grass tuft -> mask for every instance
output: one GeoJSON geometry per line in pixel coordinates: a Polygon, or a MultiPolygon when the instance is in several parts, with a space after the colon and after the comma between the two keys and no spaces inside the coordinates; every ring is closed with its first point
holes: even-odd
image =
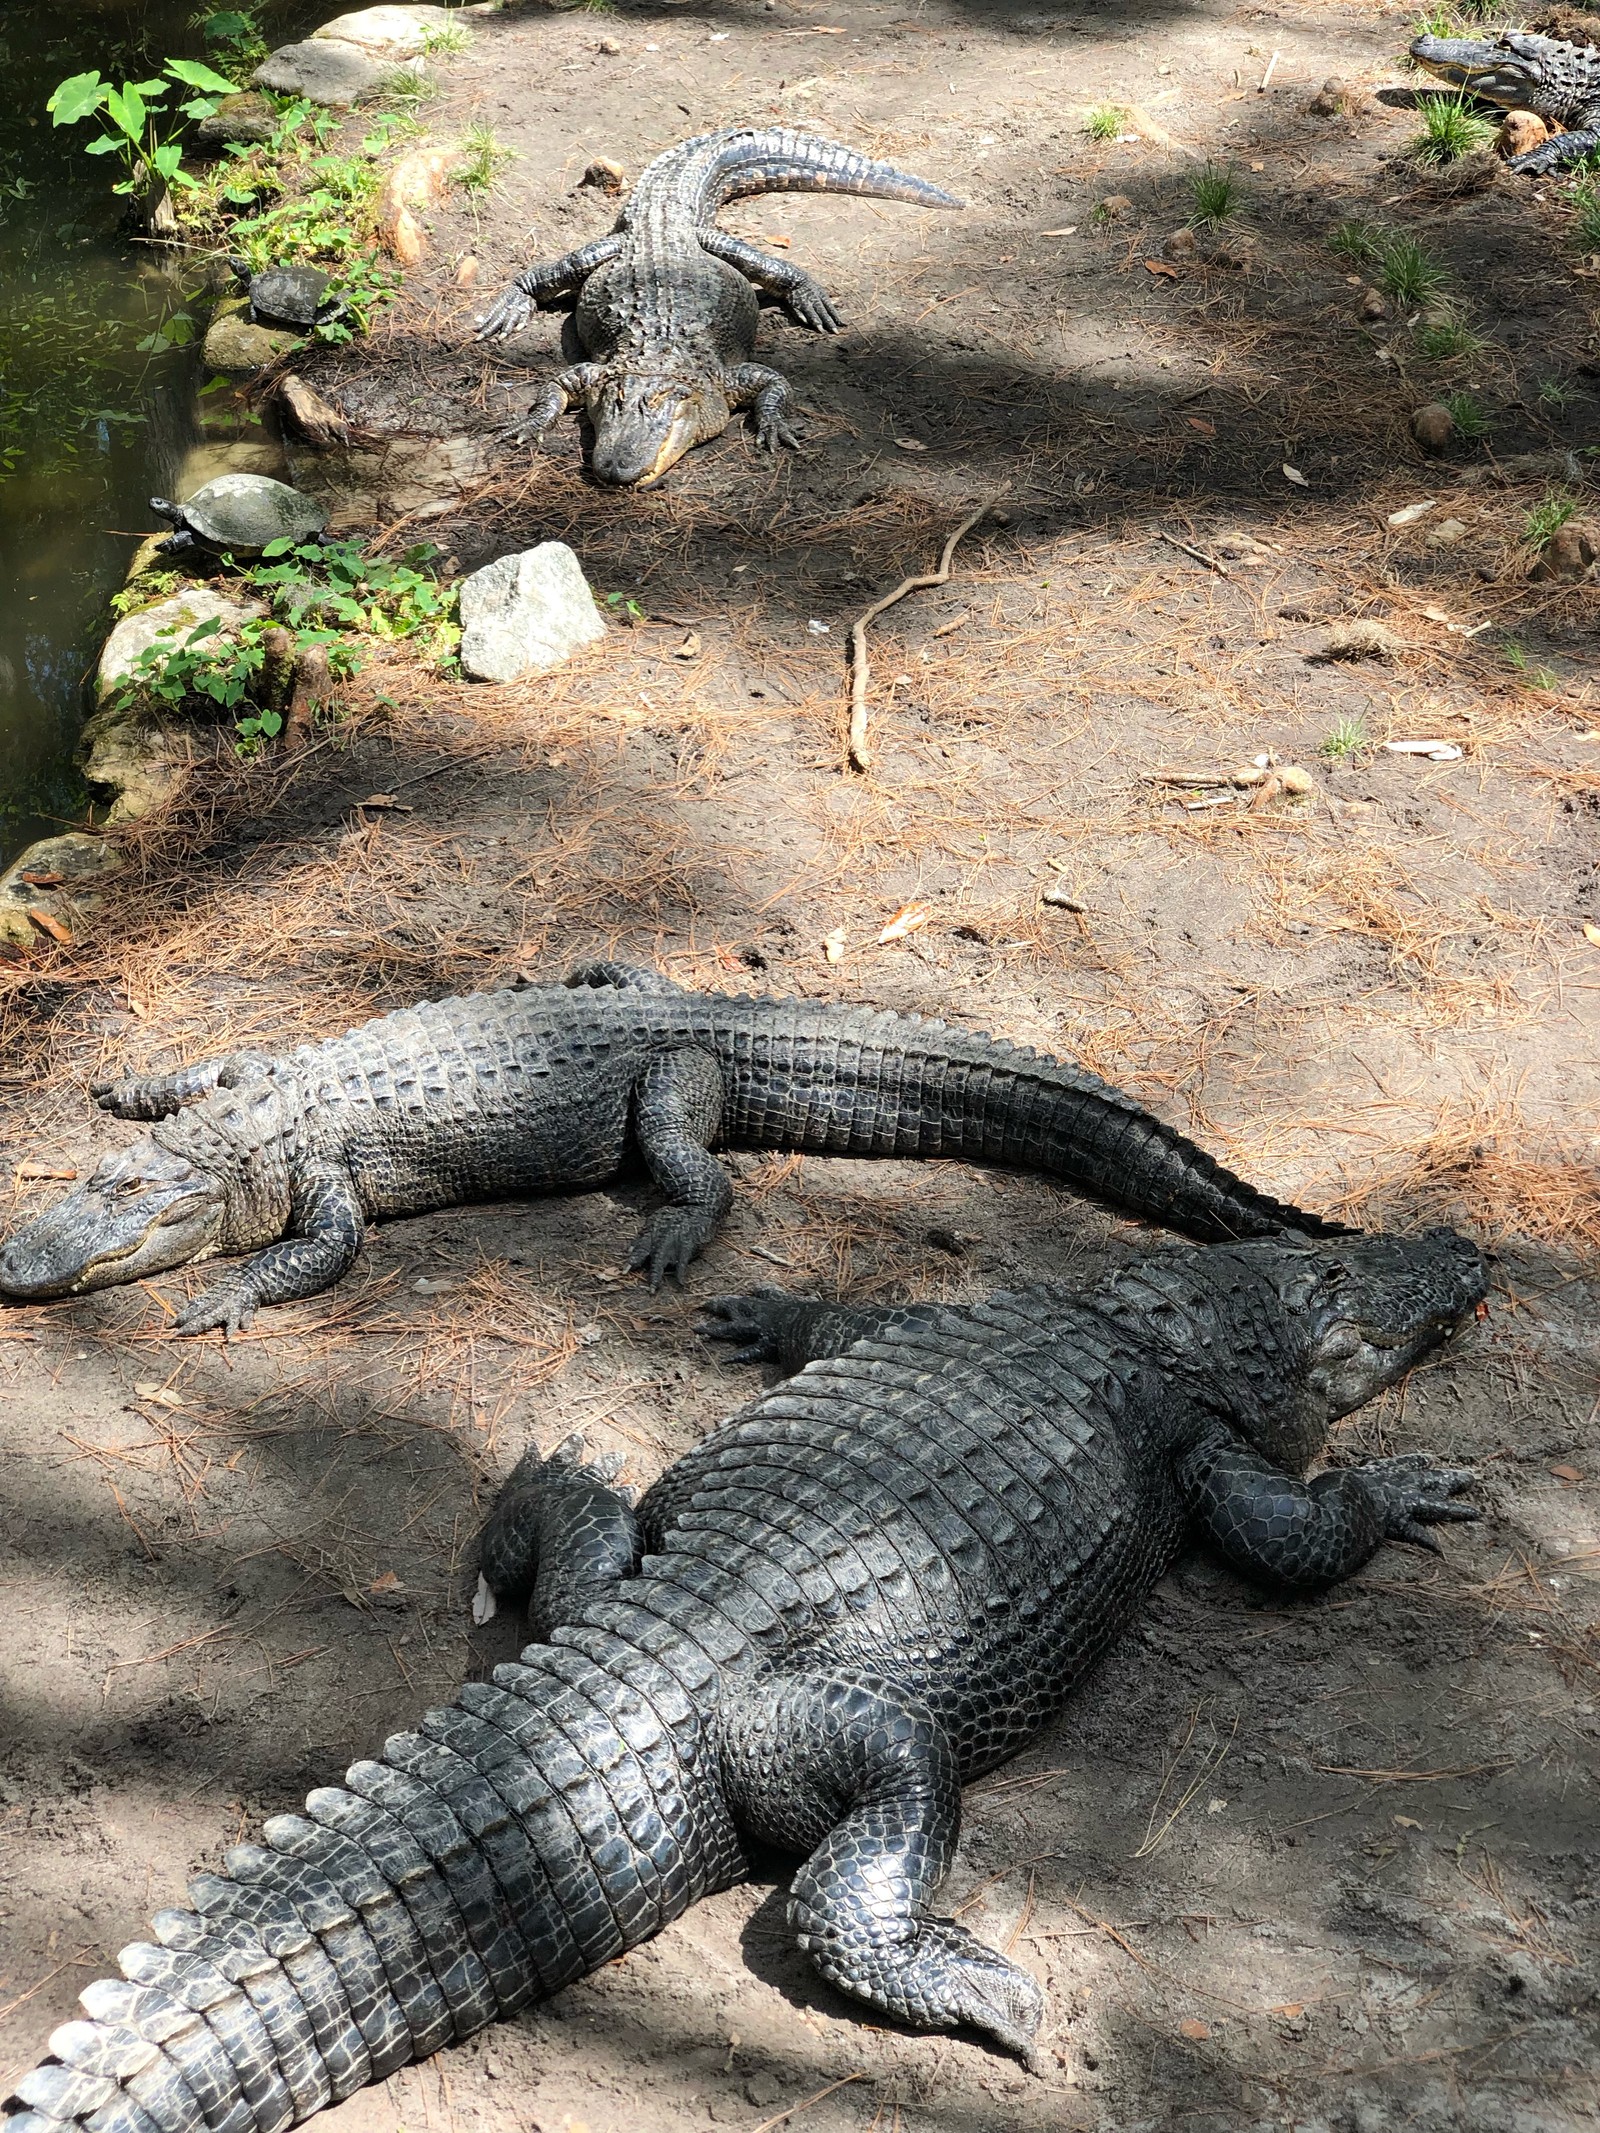
{"type": "Polygon", "coordinates": [[[1592,178],[1584,178],[1573,188],[1572,199],[1575,211],[1572,229],[1576,241],[1586,251],[1600,250],[1600,184],[1592,178]]]}
{"type": "Polygon", "coordinates": [[[1354,264],[1371,266],[1381,257],[1384,233],[1378,226],[1363,220],[1354,219],[1341,222],[1329,233],[1328,242],[1331,249],[1354,264]]]}
{"type": "Polygon", "coordinates": [[[1461,95],[1430,98],[1422,107],[1423,129],[1410,144],[1408,152],[1413,162],[1433,166],[1444,166],[1487,148],[1494,140],[1498,127],[1476,110],[1461,95]]]}
{"type": "Polygon", "coordinates": [[[1359,716],[1339,718],[1319,746],[1319,753],[1328,760],[1345,765],[1353,764],[1365,754],[1370,746],[1370,738],[1364,720],[1359,716]]]}
{"type": "Polygon", "coordinates": [[[458,167],[458,181],[466,192],[475,199],[482,199],[496,189],[500,172],[516,157],[516,151],[500,143],[490,126],[475,121],[464,130],[461,143],[461,161],[458,167]]]}
{"type": "Polygon", "coordinates": [[[1458,437],[1465,442],[1476,442],[1488,435],[1492,426],[1489,416],[1475,396],[1462,390],[1445,396],[1441,403],[1450,414],[1458,437]]]}
{"type": "Polygon", "coordinates": [[[1239,209],[1241,198],[1239,183],[1234,173],[1220,166],[1208,164],[1205,168],[1193,175],[1189,181],[1194,207],[1190,222],[1199,225],[1217,225],[1230,219],[1239,209]]]}
{"type": "Polygon", "coordinates": [[[1448,280],[1447,271],[1419,240],[1403,232],[1388,232],[1381,237],[1378,255],[1379,277],[1384,290],[1397,304],[1406,309],[1420,308],[1439,295],[1448,280]]]}
{"type": "Polygon", "coordinates": [[[1443,316],[1430,319],[1418,324],[1413,333],[1413,341],[1419,355],[1430,361],[1445,361],[1474,356],[1482,352],[1487,343],[1459,317],[1443,316]]]}
{"type": "Polygon", "coordinates": [[[1089,139],[1099,142],[1114,141],[1123,131],[1126,115],[1124,108],[1113,104],[1104,104],[1090,108],[1085,115],[1083,130],[1089,139]]]}
{"type": "Polygon", "coordinates": [[[383,94],[403,104],[415,105],[432,99],[438,95],[439,83],[425,69],[415,66],[397,69],[386,78],[383,94]]]}
{"type": "Polygon", "coordinates": [[[467,25],[455,21],[424,29],[421,48],[424,57],[459,55],[471,49],[473,42],[472,32],[467,25]]]}
{"type": "Polygon", "coordinates": [[[1526,512],[1524,523],[1526,540],[1534,547],[1542,549],[1556,532],[1575,517],[1579,507],[1575,500],[1551,490],[1541,501],[1526,512]]]}

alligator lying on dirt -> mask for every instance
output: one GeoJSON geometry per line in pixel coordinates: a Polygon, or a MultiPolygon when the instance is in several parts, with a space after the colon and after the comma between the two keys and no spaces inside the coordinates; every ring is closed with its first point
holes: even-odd
{"type": "Polygon", "coordinates": [[[1466,92],[1505,108],[1532,111],[1557,130],[1550,139],[1510,161],[1509,169],[1537,176],[1579,159],[1600,146],[1600,49],[1510,29],[1485,38],[1448,38],[1421,34],[1408,47],[1414,62],[1466,92]]]}
{"type": "Polygon", "coordinates": [[[735,409],[752,408],[761,445],[769,449],[797,442],[788,426],[789,388],[780,374],[751,361],[759,316],[759,291],[782,301],[798,323],[825,334],[842,325],[826,294],[806,273],[715,227],[716,212],[737,198],[779,191],[829,191],[947,209],[965,204],[931,184],[832,143],[779,127],[719,131],[684,142],[659,157],[642,173],[612,232],[566,255],[528,269],[479,324],[478,338],[495,340],[522,330],[537,306],[575,293],[577,338],[592,359],[553,379],[518,429],[522,439],[539,436],[568,407],[581,402],[593,430],[591,472],[608,485],[650,486],[690,449],[723,433],[735,409]]]}
{"type": "Polygon", "coordinates": [[[271,2133],[583,1976],[745,1874],[749,1839],[801,1855],[787,1914],[799,1944],[825,1978],[881,2014],[926,2030],[967,2025],[1028,2056],[1044,2009],[1030,1974],[929,1907],[956,1847],[961,1789],[1049,1725],[1082,1673],[1116,1640],[1189,1535],[1207,1538],[1245,1574],[1305,1592],[1348,1576],[1388,1537],[1430,1544],[1430,1523],[1475,1515],[1452,1499],[1473,1478],[1414,1455],[1298,1480],[1333,1418],[1370,1398],[1438,1343],[1484,1290],[1480,1256],[1466,1240],[1438,1232],[1422,1239],[1215,1247],[1148,1258],[1085,1292],[1026,1290],[973,1307],[853,1313],[762,1297],[724,1301],[721,1329],[810,1368],[757,1400],[664,1473],[636,1510],[598,1475],[562,1459],[520,1473],[514,1501],[491,1521],[484,1554],[507,1585],[531,1585],[534,1644],[327,1787],[189,1883],[190,1910],[166,1910],[120,1959],[126,1981],[96,1982],[17,2090],[9,2133],[271,2133]]]}
{"type": "Polygon", "coordinates": [[[146,1140],[102,1159],[92,1176],[0,1249],[0,1297],[43,1300],[131,1282],[220,1253],[257,1250],[258,1256],[186,1306],[175,1331],[240,1330],[260,1305],[309,1297],[340,1279],[357,1257],[369,1220],[483,1199],[599,1187],[639,1153],[669,1202],[645,1223],[628,1262],[659,1280],[683,1269],[713,1236],[733,1193],[709,1146],[870,1156],[956,1157],[1030,1168],[1080,1186],[1131,1212],[1205,1239],[1336,1233],[1338,1227],[1260,1194],[1135,1103],[1074,1064],[914,1017],[814,1003],[686,992],[654,973],[592,962],[556,984],[421,1004],[280,1058],[245,1053],[92,1092],[117,1116],[161,1121],[146,1140]]]}

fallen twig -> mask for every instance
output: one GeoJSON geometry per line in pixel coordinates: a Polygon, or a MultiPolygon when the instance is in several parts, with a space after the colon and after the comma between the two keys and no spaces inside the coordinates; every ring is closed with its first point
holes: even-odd
{"type": "Polygon", "coordinates": [[[851,703],[848,743],[848,760],[852,768],[864,772],[870,767],[870,757],[867,745],[867,686],[870,672],[866,649],[866,630],[873,621],[911,592],[941,585],[949,581],[954,552],[960,541],[990,511],[992,499],[976,507],[946,539],[938,568],[934,572],[905,578],[898,587],[868,608],[853,624],[850,637],[851,703]]]}
{"type": "Polygon", "coordinates": [[[1223,562],[1163,529],[1157,529],[1159,537],[1173,545],[1224,578],[1230,578],[1231,574],[1223,562]]]}

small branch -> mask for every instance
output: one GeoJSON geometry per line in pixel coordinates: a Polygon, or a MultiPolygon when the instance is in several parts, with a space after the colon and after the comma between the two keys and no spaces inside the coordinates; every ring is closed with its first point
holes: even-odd
{"type": "Polygon", "coordinates": [[[1280,50],[1274,49],[1271,55],[1258,87],[1258,93],[1264,93],[1270,85],[1281,54],[1280,50]]]}
{"type": "Polygon", "coordinates": [[[1158,528],[1158,536],[1226,579],[1232,575],[1221,561],[1164,530],[1158,528]]]}
{"type": "Polygon", "coordinates": [[[948,583],[955,549],[966,534],[983,519],[992,506],[992,498],[975,508],[951,533],[945,543],[938,568],[934,572],[905,578],[898,587],[868,608],[853,624],[850,639],[851,705],[848,742],[848,760],[851,767],[864,773],[871,765],[867,742],[867,689],[870,671],[866,648],[866,630],[873,621],[912,592],[948,583]]]}

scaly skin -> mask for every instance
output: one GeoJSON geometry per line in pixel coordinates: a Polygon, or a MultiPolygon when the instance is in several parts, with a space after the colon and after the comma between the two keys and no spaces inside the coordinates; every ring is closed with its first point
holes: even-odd
{"type": "Polygon", "coordinates": [[[773,191],[833,191],[947,209],[964,204],[934,186],[824,140],[774,127],[722,131],[681,143],[646,167],[610,235],[524,272],[480,323],[477,338],[491,341],[523,330],[536,308],[576,294],[575,328],[591,360],[559,375],[533,405],[518,433],[536,438],[569,407],[581,405],[594,431],[590,468],[598,480],[616,486],[652,486],[686,451],[723,433],[735,409],[752,409],[762,447],[793,446],[788,385],[778,373],[752,362],[761,292],[783,302],[798,324],[829,334],[842,325],[824,291],[804,272],[715,227],[715,214],[734,199],[773,191]]]}
{"type": "Polygon", "coordinates": [[[186,1307],[176,1331],[240,1330],[261,1305],[303,1298],[330,1286],[353,1264],[371,1220],[489,1198],[595,1188],[641,1154],[668,1202],[646,1222],[630,1258],[657,1285],[706,1246],[731,1202],[732,1186],[708,1147],[971,1159],[1036,1169],[1202,1239],[1330,1232],[1331,1225],[1258,1193],[1129,1099],[1075,1065],[912,1017],[807,1003],[687,993],[651,973],[593,963],[556,985],[422,1004],[278,1060],[250,1053],[94,1092],[118,1116],[159,1121],[148,1140],[104,1159],[92,1177],[0,1250],[0,1296],[23,1301],[79,1294],[231,1251],[259,1254],[186,1307]]]}
{"type": "Polygon", "coordinates": [[[930,1907],[957,1844],[961,1787],[1033,1739],[1133,1617],[1188,1535],[1211,1539],[1245,1574],[1303,1593],[1351,1574],[1386,1537],[1431,1543],[1431,1525],[1474,1514],[1453,1500],[1472,1477],[1414,1457],[1298,1479],[1334,1417],[1403,1375],[1483,1294],[1482,1262],[1467,1241],[1439,1232],[1423,1239],[1225,1246],[1154,1256],[1085,1291],[1028,1290],[973,1307],[853,1312],[767,1296],[723,1300],[715,1330],[808,1364],[669,1468],[636,1509],[568,1445],[552,1462],[524,1459],[486,1531],[482,1560],[504,1596],[533,1590],[537,1643],[347,1774],[190,1883],[191,1910],[157,1914],[156,1941],[123,1951],[124,1975],[82,1994],[88,2018],[53,2032],[49,2060],[21,2079],[5,2133],[272,2133],[607,1962],[743,1873],[750,1839],[798,1853],[788,1921],[821,1975],[878,2013],[922,2029],[978,2028],[1004,2049],[1031,2056],[1044,2009],[1034,1978],[930,1907]]]}
{"type": "Polygon", "coordinates": [[[1478,39],[1419,36],[1410,44],[1410,56],[1418,65],[1460,89],[1505,108],[1530,110],[1556,129],[1551,139],[1510,162],[1511,171],[1538,176],[1580,159],[1600,145],[1600,49],[1510,29],[1494,37],[1478,39]]]}

